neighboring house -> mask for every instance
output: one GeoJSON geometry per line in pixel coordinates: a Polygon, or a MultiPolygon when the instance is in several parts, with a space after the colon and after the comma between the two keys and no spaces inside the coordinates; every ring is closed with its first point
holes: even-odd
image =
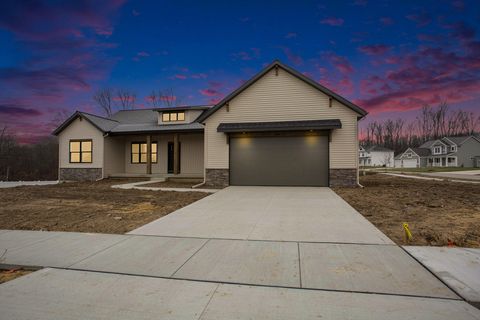
{"type": "Polygon", "coordinates": [[[364,117],[367,112],[321,85],[278,61],[274,62],[214,106],[185,106],[179,107],[121,111],[108,118],[77,112],[73,115],[54,132],[59,138],[59,176],[60,180],[97,179],[113,176],[140,175],[170,177],[203,177],[207,186],[222,187],[233,185],[352,186],[358,183],[358,120],[364,117]]]}
{"type": "Polygon", "coordinates": [[[380,146],[373,146],[366,148],[361,146],[359,149],[359,162],[360,166],[373,166],[390,167],[394,167],[394,151],[380,146]]]}
{"type": "Polygon", "coordinates": [[[480,138],[472,135],[471,136],[453,137],[445,137],[440,139],[427,141],[418,148],[409,148],[395,158],[395,167],[403,167],[407,168],[418,167],[480,167],[480,138]]]}

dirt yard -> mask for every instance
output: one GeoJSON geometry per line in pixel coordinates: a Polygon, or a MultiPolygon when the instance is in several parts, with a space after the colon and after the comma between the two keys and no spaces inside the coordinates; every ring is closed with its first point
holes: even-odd
{"type": "Polygon", "coordinates": [[[402,223],[407,222],[413,237],[409,245],[425,245],[442,246],[451,245],[476,248],[480,248],[480,184],[441,182],[392,177],[379,174],[361,176],[360,182],[366,188],[335,188],[336,192],[395,242],[400,245],[407,244],[402,223]]]}
{"type": "Polygon", "coordinates": [[[184,181],[166,181],[164,182],[156,182],[154,183],[141,185],[141,187],[145,187],[166,188],[191,188],[196,185],[197,185],[203,181],[188,181],[182,182],[184,181]]]}
{"type": "Polygon", "coordinates": [[[13,229],[36,230],[114,233],[123,234],[209,195],[201,192],[173,192],[113,189],[109,187],[114,184],[135,182],[131,180],[105,180],[97,182],[76,182],[47,186],[32,186],[0,189],[0,229],[13,229]]]}

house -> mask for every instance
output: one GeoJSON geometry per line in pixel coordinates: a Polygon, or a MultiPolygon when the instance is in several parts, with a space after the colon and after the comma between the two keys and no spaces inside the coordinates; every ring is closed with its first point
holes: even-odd
{"type": "Polygon", "coordinates": [[[184,106],[178,107],[119,111],[109,118],[102,117],[82,112],[76,112],[58,128],[53,133],[59,137],[59,179],[64,180],[92,180],[121,175],[134,175],[172,177],[202,177],[207,187],[222,187],[233,185],[320,186],[355,186],[358,181],[358,120],[367,115],[366,111],[295,70],[278,61],[274,61],[214,106],[184,106]]]}
{"type": "Polygon", "coordinates": [[[359,166],[371,166],[390,167],[394,167],[394,151],[390,149],[384,147],[378,146],[371,146],[367,148],[360,146],[359,151],[359,166]]]}
{"type": "Polygon", "coordinates": [[[395,167],[403,167],[407,168],[418,167],[480,167],[480,138],[471,134],[470,136],[452,137],[444,137],[440,139],[430,140],[426,142],[417,148],[409,148],[404,152],[398,155],[395,159],[395,167]]]}

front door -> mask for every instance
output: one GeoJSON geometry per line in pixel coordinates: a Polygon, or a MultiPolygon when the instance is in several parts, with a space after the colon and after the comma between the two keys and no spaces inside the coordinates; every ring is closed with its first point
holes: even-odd
{"type": "MultiPolygon", "coordinates": [[[[170,173],[174,173],[174,142],[168,142],[167,149],[167,172],[170,173]]],[[[180,152],[181,148],[180,147],[180,143],[178,144],[179,150],[178,154],[179,158],[178,160],[179,166],[179,174],[180,172],[180,152]]]]}

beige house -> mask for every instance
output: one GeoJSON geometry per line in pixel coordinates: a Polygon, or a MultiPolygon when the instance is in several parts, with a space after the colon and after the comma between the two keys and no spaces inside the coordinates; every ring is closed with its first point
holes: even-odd
{"type": "Polygon", "coordinates": [[[185,106],[179,107],[120,111],[108,118],[77,111],[53,133],[59,137],[59,179],[64,180],[94,180],[112,176],[147,176],[203,178],[207,186],[222,187],[229,185],[321,186],[356,185],[358,180],[358,120],[368,114],[364,110],[296,71],[278,61],[274,62],[214,106],[185,106]]]}

